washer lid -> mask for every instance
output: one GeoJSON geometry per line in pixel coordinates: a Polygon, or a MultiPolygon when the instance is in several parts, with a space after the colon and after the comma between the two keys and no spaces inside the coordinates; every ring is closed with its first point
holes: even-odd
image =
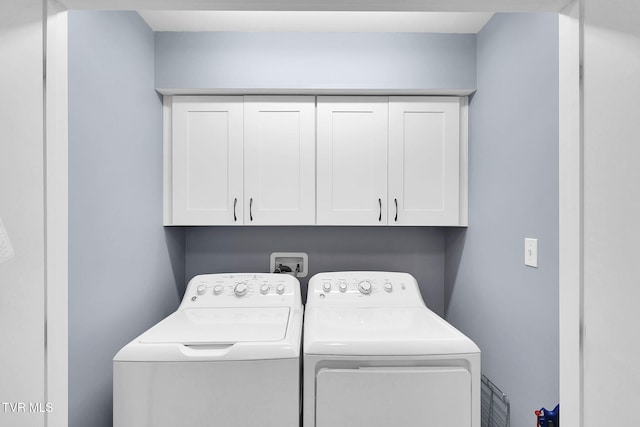
{"type": "Polygon", "coordinates": [[[270,307],[266,308],[190,308],[177,311],[163,320],[143,334],[140,338],[140,343],[176,343],[188,345],[196,345],[247,342],[260,342],[279,341],[285,338],[289,317],[290,307],[270,307]]]}
{"type": "Polygon", "coordinates": [[[475,353],[481,351],[471,340],[433,312],[425,307],[399,308],[330,308],[313,308],[306,311],[304,322],[304,353],[309,354],[348,355],[429,355],[475,353]]]}

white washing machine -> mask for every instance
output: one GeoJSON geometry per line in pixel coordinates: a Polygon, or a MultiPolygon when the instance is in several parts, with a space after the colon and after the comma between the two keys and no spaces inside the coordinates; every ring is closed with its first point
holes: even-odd
{"type": "Polygon", "coordinates": [[[480,427],[480,350],[472,341],[424,305],[416,280],[410,274],[390,272],[334,272],[317,274],[310,279],[303,334],[303,427],[337,427],[356,426],[379,427],[397,426],[480,427]]]}
{"type": "Polygon", "coordinates": [[[210,274],[196,276],[189,282],[182,303],[176,311],[124,347],[114,358],[114,427],[146,427],[253,426],[298,427],[300,420],[300,355],[303,312],[298,279],[282,274],[210,274]]]}

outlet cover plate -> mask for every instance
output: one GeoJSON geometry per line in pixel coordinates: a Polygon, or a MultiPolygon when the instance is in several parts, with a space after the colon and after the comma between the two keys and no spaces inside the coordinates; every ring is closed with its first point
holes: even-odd
{"type": "Polygon", "coordinates": [[[538,239],[529,238],[525,238],[525,265],[530,266],[536,268],[538,267],[538,239]]]}

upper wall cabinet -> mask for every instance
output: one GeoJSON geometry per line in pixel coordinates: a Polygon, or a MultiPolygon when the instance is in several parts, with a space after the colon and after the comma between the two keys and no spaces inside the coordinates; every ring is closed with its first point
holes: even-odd
{"type": "Polygon", "coordinates": [[[467,99],[458,97],[306,96],[165,96],[164,107],[165,133],[165,225],[398,225],[463,226],[467,224],[467,99]]]}
{"type": "Polygon", "coordinates": [[[318,97],[317,125],[318,129],[317,151],[318,195],[317,219],[319,224],[346,225],[466,225],[466,127],[461,118],[463,107],[461,97],[318,97]]]}
{"type": "Polygon", "coordinates": [[[242,222],[243,214],[243,97],[208,97],[190,96],[188,97],[173,97],[171,108],[171,149],[170,164],[171,186],[170,221],[164,220],[172,225],[189,225],[232,224],[242,222]]]}
{"type": "Polygon", "coordinates": [[[388,165],[389,213],[389,223],[400,225],[460,225],[460,171],[460,109],[460,98],[450,97],[433,97],[427,98],[405,97],[389,97],[389,161],[388,165]]]}
{"type": "Polygon", "coordinates": [[[317,118],[317,174],[318,224],[357,225],[379,225],[387,224],[387,165],[388,97],[330,97],[318,97],[317,118]]]}
{"type": "Polygon", "coordinates": [[[315,97],[275,97],[245,97],[244,112],[244,185],[245,201],[249,208],[245,211],[245,224],[266,225],[315,225],[315,97]]]}
{"type": "Polygon", "coordinates": [[[265,97],[177,96],[165,101],[165,132],[171,135],[170,141],[166,141],[165,162],[165,225],[286,225],[315,224],[315,97],[265,97]]]}

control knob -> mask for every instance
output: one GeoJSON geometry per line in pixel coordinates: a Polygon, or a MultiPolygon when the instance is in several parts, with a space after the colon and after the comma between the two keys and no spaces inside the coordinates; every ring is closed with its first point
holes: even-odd
{"type": "Polygon", "coordinates": [[[331,284],[332,283],[326,282],[324,283],[323,284],[323,288],[324,292],[330,292],[332,287],[331,284]]]}
{"type": "Polygon", "coordinates": [[[339,290],[344,293],[345,291],[346,293],[347,288],[347,284],[343,282],[342,281],[339,285],[339,290]]]}
{"type": "Polygon", "coordinates": [[[215,295],[217,295],[221,294],[223,290],[223,286],[221,285],[215,285],[213,291],[215,295]]]}
{"type": "Polygon", "coordinates": [[[285,286],[282,284],[278,284],[276,287],[276,292],[279,294],[283,294],[285,290],[285,286]]]}
{"type": "Polygon", "coordinates": [[[267,294],[269,291],[269,285],[265,284],[263,284],[262,286],[261,284],[260,291],[262,295],[267,294]]]}
{"type": "Polygon", "coordinates": [[[392,284],[390,282],[386,282],[384,286],[384,290],[389,293],[392,292],[393,288],[392,284]]]}
{"type": "Polygon", "coordinates": [[[362,281],[358,284],[358,288],[361,293],[366,295],[370,294],[372,290],[372,286],[370,282],[365,280],[366,281],[362,281]]]}
{"type": "Polygon", "coordinates": [[[205,285],[199,285],[197,288],[197,293],[198,295],[202,295],[206,292],[207,288],[205,285]]]}
{"type": "Polygon", "coordinates": [[[234,289],[234,292],[236,296],[241,297],[247,294],[248,288],[247,284],[242,282],[238,283],[237,283],[234,289]]]}

